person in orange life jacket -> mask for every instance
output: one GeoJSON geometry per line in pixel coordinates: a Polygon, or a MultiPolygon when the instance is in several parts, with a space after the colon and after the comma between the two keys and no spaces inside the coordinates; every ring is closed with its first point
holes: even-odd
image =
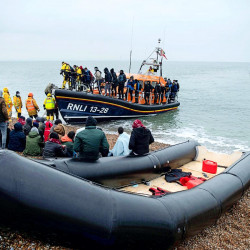
{"type": "Polygon", "coordinates": [[[154,89],[154,104],[159,104],[160,102],[161,91],[161,87],[159,82],[158,81],[154,89]],[[157,101],[158,99],[158,103],[157,101]]]}
{"type": "Polygon", "coordinates": [[[86,66],[83,73],[84,75],[84,81],[90,89],[90,90],[93,94],[93,90],[91,82],[92,82],[93,78],[93,76],[90,70],[86,69],[88,68],[86,66]]]}
{"type": "Polygon", "coordinates": [[[135,93],[135,103],[138,103],[138,100],[139,94],[142,88],[142,86],[138,80],[136,79],[135,78],[135,83],[134,87],[135,93]]]}
{"type": "Polygon", "coordinates": [[[16,91],[16,94],[13,98],[13,103],[17,113],[17,117],[18,119],[21,115],[22,107],[23,107],[22,100],[20,96],[20,92],[18,91],[16,91]]]}
{"type": "Polygon", "coordinates": [[[118,77],[118,89],[119,99],[124,99],[124,85],[126,81],[126,75],[125,75],[123,70],[120,70],[120,73],[118,77]]]}
{"type": "Polygon", "coordinates": [[[73,149],[74,145],[74,141],[75,133],[74,131],[70,131],[69,133],[61,138],[62,145],[65,145],[67,149],[67,155],[68,157],[72,157],[74,153],[73,149]]]}
{"type": "Polygon", "coordinates": [[[134,121],[132,127],[133,128],[130,139],[129,144],[129,149],[131,149],[132,150],[131,155],[144,155],[148,153],[149,153],[149,145],[154,142],[154,139],[149,129],[148,129],[143,125],[141,121],[137,119],[137,120],[134,121]]]}
{"type": "Polygon", "coordinates": [[[109,93],[109,97],[111,93],[111,86],[112,78],[111,74],[108,69],[109,68],[104,68],[105,78],[105,94],[107,97],[107,90],[109,93]]]}
{"type": "Polygon", "coordinates": [[[150,95],[153,88],[153,87],[150,82],[151,81],[146,81],[145,84],[144,89],[144,93],[145,103],[146,105],[150,104],[149,101],[150,95]]]}
{"type": "Polygon", "coordinates": [[[54,132],[53,131],[50,135],[50,139],[45,143],[45,145],[43,153],[43,158],[47,158],[62,157],[66,157],[67,155],[67,150],[65,145],[61,145],[58,134],[54,132]]]}
{"type": "Polygon", "coordinates": [[[39,115],[37,115],[40,110],[39,107],[36,102],[34,98],[33,99],[33,94],[31,93],[28,94],[28,99],[26,101],[26,108],[31,119],[32,118],[35,118],[39,115]]]}
{"type": "Polygon", "coordinates": [[[113,92],[114,94],[114,96],[117,97],[117,85],[118,87],[117,75],[113,68],[110,70],[110,71],[112,79],[111,92],[113,96],[113,92]]]}

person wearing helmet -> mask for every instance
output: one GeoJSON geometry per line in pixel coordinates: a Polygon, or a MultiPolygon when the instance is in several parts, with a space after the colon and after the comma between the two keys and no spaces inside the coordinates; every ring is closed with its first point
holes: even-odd
{"type": "Polygon", "coordinates": [[[8,114],[9,120],[10,121],[11,121],[12,111],[13,104],[10,96],[9,91],[7,87],[6,86],[3,90],[3,97],[5,101],[8,114]]]}
{"type": "Polygon", "coordinates": [[[20,92],[18,91],[16,91],[16,95],[14,96],[13,97],[13,103],[16,110],[17,116],[18,119],[21,115],[22,107],[23,106],[22,101],[20,94],[20,92]]]}
{"type": "Polygon", "coordinates": [[[35,120],[38,115],[36,114],[40,111],[39,107],[36,102],[34,98],[33,97],[33,93],[29,93],[28,95],[28,99],[26,101],[26,108],[30,117],[31,118],[35,118],[35,120]]]}
{"type": "Polygon", "coordinates": [[[71,68],[69,64],[65,62],[62,62],[62,66],[61,69],[60,74],[64,76],[63,84],[62,85],[62,89],[65,89],[65,87],[68,81],[68,85],[70,89],[71,87],[70,78],[71,68]]]}
{"type": "Polygon", "coordinates": [[[51,93],[48,93],[43,105],[44,109],[46,109],[47,115],[47,120],[49,120],[53,121],[54,119],[55,102],[55,98],[52,97],[51,93]]]}

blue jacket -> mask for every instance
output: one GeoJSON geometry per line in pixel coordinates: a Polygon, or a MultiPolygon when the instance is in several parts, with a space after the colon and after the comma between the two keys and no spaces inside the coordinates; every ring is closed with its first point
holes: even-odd
{"type": "Polygon", "coordinates": [[[129,155],[131,151],[130,151],[128,147],[129,147],[129,141],[130,137],[126,132],[122,132],[124,133],[120,134],[114,147],[111,151],[109,152],[113,154],[113,156],[124,156],[129,155]]]}
{"type": "Polygon", "coordinates": [[[26,144],[26,137],[23,131],[22,130],[22,126],[19,122],[14,125],[14,131],[13,129],[10,133],[10,137],[9,140],[8,149],[14,151],[19,152],[23,152],[25,148],[26,144]]]}
{"type": "Polygon", "coordinates": [[[132,81],[128,80],[127,85],[127,86],[130,90],[134,90],[135,81],[134,80],[132,81]]]}

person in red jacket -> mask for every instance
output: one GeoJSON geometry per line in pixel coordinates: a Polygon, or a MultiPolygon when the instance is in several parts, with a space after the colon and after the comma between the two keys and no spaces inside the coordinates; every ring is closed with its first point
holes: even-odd
{"type": "Polygon", "coordinates": [[[47,121],[45,124],[44,138],[44,142],[46,142],[48,140],[50,133],[50,131],[53,125],[50,121],[47,121]]]}

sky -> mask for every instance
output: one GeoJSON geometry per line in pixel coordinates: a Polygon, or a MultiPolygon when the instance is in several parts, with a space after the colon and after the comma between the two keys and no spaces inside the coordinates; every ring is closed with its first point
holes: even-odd
{"type": "Polygon", "coordinates": [[[162,39],[161,45],[164,49],[169,61],[213,61],[250,62],[250,0],[153,0],[123,0],[87,0],[16,0],[8,1],[0,0],[1,7],[0,24],[0,61],[39,60],[129,60],[129,51],[133,51],[132,60],[141,60],[147,57],[157,44],[158,37],[162,39]]]}

